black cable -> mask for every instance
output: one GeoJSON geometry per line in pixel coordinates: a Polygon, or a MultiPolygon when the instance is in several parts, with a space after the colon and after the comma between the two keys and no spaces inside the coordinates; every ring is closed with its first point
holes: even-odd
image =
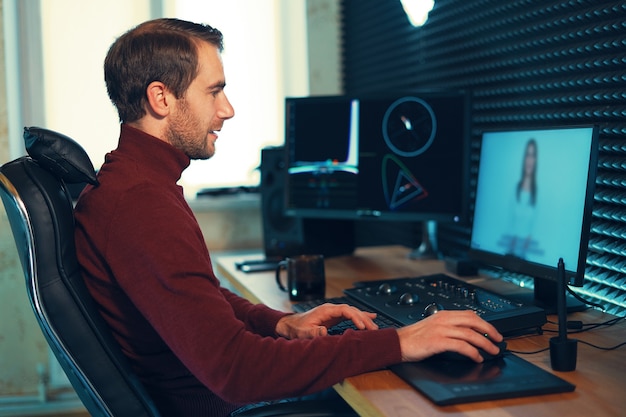
{"type": "MultiPolygon", "coordinates": [[[[619,323],[621,321],[626,319],[626,317],[615,317],[611,319],[604,322],[594,323],[585,323],[577,321],[573,322],[568,321],[568,325],[571,323],[580,323],[580,326],[585,328],[577,328],[568,332],[568,334],[574,334],[581,333],[596,329],[600,327],[605,327],[603,326],[609,327],[619,323]]],[[[544,331],[553,333],[557,330],[545,329],[544,331]]],[[[555,325],[558,324],[552,321],[548,321],[549,324],[555,325]]]]}
{"type": "Polygon", "coordinates": [[[595,307],[603,311],[605,311],[605,307],[601,305],[585,299],[571,289],[569,285],[567,287],[566,285],[567,292],[579,301],[589,306],[595,307]]]}
{"type": "Polygon", "coordinates": [[[623,346],[626,346],[626,341],[618,344],[614,346],[606,347],[596,345],[586,341],[580,340],[577,342],[582,343],[597,349],[607,351],[615,350],[623,346]]]}
{"type": "Polygon", "coordinates": [[[534,351],[519,351],[508,349],[507,350],[512,353],[517,354],[526,355],[530,355],[540,353],[549,350],[549,347],[547,347],[534,351]]]}
{"type": "MultiPolygon", "coordinates": [[[[569,331],[568,334],[574,334],[581,333],[597,329],[601,327],[608,327],[613,326],[623,320],[626,320],[626,317],[615,317],[604,322],[594,323],[583,323],[582,326],[586,326],[588,327],[579,330],[569,331]]],[[[624,346],[626,346],[626,341],[613,346],[601,346],[582,340],[578,340],[578,342],[600,350],[608,351],[615,350],[624,346]]],[[[529,355],[540,353],[549,350],[549,347],[544,348],[533,351],[520,351],[508,350],[511,352],[516,354],[529,355]]],[[[544,332],[553,333],[557,333],[557,330],[551,329],[543,329],[544,332]]],[[[537,335],[526,335],[518,337],[514,339],[519,339],[527,337],[533,337],[537,335]]],[[[547,322],[550,324],[556,325],[557,323],[550,321],[547,322]]]]}

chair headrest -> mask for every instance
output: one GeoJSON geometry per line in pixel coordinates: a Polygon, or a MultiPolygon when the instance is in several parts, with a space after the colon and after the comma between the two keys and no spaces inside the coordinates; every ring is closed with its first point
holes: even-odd
{"type": "Polygon", "coordinates": [[[74,140],[62,134],[42,128],[36,127],[25,127],[23,135],[27,152],[31,158],[38,162],[41,167],[46,169],[66,182],[72,184],[85,182],[90,184],[97,185],[98,183],[93,165],[85,150],[74,140]]]}

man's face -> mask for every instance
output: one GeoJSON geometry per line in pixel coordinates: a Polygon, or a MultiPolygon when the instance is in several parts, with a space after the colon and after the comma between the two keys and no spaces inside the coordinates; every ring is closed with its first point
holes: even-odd
{"type": "Polygon", "coordinates": [[[207,159],[213,156],[215,152],[215,143],[218,137],[217,132],[221,130],[224,121],[234,116],[234,111],[224,92],[225,78],[221,57],[216,47],[206,42],[201,42],[198,48],[199,58],[198,73],[181,99],[176,100],[170,118],[166,138],[169,143],[182,151],[192,159],[207,159]]]}

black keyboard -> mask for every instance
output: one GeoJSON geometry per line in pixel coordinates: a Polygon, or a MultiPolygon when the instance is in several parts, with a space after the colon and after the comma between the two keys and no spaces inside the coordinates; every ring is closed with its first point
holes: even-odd
{"type": "MultiPolygon", "coordinates": [[[[361,304],[344,296],[345,297],[339,297],[324,299],[320,299],[302,302],[294,305],[293,308],[295,312],[304,312],[325,303],[342,304],[346,304],[354,306],[363,311],[374,312],[371,308],[361,304]]],[[[344,333],[348,329],[358,330],[351,320],[345,320],[337,324],[328,328],[328,335],[336,335],[344,333]]],[[[396,322],[382,315],[378,314],[376,318],[372,321],[380,328],[385,328],[392,327],[396,328],[400,327],[396,322]]]]}
{"type": "MultiPolygon", "coordinates": [[[[377,313],[380,327],[399,327],[417,322],[427,316],[427,309],[446,310],[473,310],[483,318],[491,323],[502,333],[506,335],[530,331],[537,331],[547,322],[545,311],[538,307],[521,303],[444,274],[433,275],[356,283],[354,287],[344,291],[343,297],[294,304],[293,310],[297,312],[305,311],[325,302],[342,303],[352,305],[363,310],[377,313]]],[[[330,329],[335,334],[340,333],[346,329],[352,327],[350,322],[345,322],[330,329]]]]}

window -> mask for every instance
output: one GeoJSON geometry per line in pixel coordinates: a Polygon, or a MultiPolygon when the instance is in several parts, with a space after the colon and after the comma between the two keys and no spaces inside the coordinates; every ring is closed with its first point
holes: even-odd
{"type": "Polygon", "coordinates": [[[259,184],[258,169],[261,147],[283,144],[283,108],[285,95],[306,95],[308,91],[305,12],[305,1],[257,0],[161,0],[86,2],[80,0],[22,1],[8,1],[7,10],[15,9],[18,24],[6,29],[15,31],[5,35],[7,39],[15,39],[15,50],[19,50],[20,65],[8,74],[9,85],[18,86],[12,95],[22,102],[10,107],[23,109],[19,115],[12,117],[10,139],[13,143],[12,149],[21,150],[21,126],[37,125],[61,132],[83,144],[97,169],[102,164],[105,154],[116,147],[119,131],[117,114],[107,96],[102,73],[102,64],[109,47],[115,38],[133,26],[152,17],[161,15],[181,18],[209,24],[221,30],[225,38],[224,62],[227,82],[226,92],[235,109],[235,118],[226,122],[218,140],[216,155],[209,161],[194,161],[180,180],[190,198],[201,188],[259,184]]]}
{"type": "Polygon", "coordinates": [[[283,144],[284,140],[284,96],[290,94],[306,94],[307,81],[302,76],[299,86],[286,83],[297,73],[306,73],[306,57],[296,51],[305,49],[305,34],[301,28],[300,33],[289,30],[291,42],[300,39],[303,46],[297,49],[285,46],[281,36],[281,16],[304,23],[305,15],[303,9],[287,9],[285,1],[267,0],[238,0],[225,2],[220,0],[175,0],[173,15],[184,19],[204,22],[219,29],[224,34],[224,48],[223,57],[227,86],[225,91],[235,110],[235,117],[225,123],[217,142],[215,156],[208,161],[192,161],[192,165],[182,174],[188,190],[210,185],[216,186],[255,185],[259,182],[260,149],[266,146],[283,144]]]}

